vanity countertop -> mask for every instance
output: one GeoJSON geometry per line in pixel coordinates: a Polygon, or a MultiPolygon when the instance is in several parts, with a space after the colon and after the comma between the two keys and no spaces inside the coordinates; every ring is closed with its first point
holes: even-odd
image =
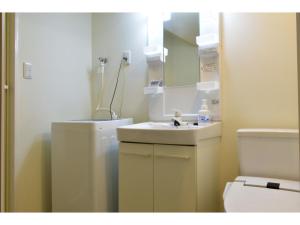
{"type": "Polygon", "coordinates": [[[200,140],[205,139],[221,136],[221,122],[214,122],[197,125],[190,124],[174,127],[172,123],[162,122],[146,122],[144,123],[140,123],[119,127],[117,131],[119,141],[125,142],[146,143],[168,144],[185,145],[196,145],[200,140]]]}

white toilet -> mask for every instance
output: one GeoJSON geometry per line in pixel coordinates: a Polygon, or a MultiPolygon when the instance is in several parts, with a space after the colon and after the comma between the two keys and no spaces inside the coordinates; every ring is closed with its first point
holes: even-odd
{"type": "Polygon", "coordinates": [[[226,212],[300,212],[300,163],[298,130],[292,129],[241,129],[237,131],[238,139],[238,146],[240,165],[240,175],[232,182],[227,183],[223,194],[224,204],[224,208],[226,212]]]}

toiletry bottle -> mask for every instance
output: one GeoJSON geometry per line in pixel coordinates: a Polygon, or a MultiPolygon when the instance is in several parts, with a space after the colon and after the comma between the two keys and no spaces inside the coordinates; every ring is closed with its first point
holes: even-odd
{"type": "Polygon", "coordinates": [[[206,99],[202,99],[202,104],[200,109],[198,113],[198,125],[202,123],[205,123],[210,122],[210,112],[208,108],[207,101],[206,99]]]}

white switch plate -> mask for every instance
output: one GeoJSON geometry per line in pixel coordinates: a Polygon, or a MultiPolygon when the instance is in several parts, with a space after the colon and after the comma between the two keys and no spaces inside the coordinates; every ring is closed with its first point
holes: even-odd
{"type": "Polygon", "coordinates": [[[32,79],[32,64],[27,62],[23,62],[23,78],[26,79],[32,79]]]}

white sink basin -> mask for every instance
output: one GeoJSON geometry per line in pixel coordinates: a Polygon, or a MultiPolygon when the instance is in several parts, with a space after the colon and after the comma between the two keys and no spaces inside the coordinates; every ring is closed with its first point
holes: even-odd
{"type": "Polygon", "coordinates": [[[216,122],[204,124],[197,126],[190,124],[182,126],[176,127],[170,123],[158,122],[144,122],[146,123],[141,123],[124,126],[118,128],[117,131],[119,141],[127,142],[148,143],[168,144],[187,145],[196,145],[200,140],[205,139],[221,136],[221,122],[216,122]]]}

